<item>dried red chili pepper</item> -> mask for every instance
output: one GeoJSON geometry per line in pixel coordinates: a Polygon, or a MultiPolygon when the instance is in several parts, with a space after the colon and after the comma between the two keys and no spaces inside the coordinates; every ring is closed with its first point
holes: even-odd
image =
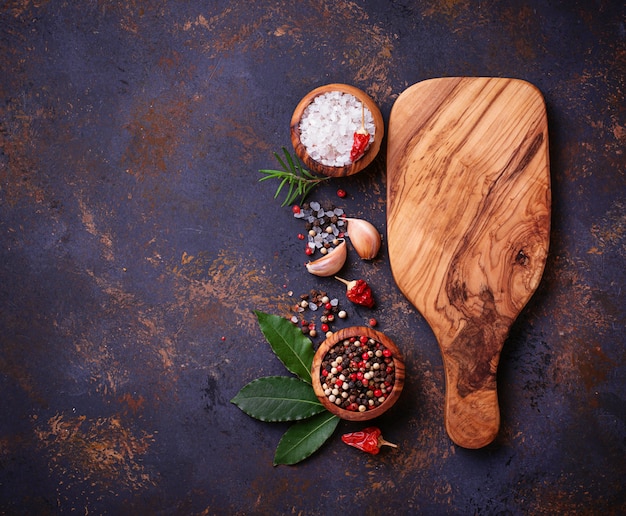
{"type": "Polygon", "coordinates": [[[350,158],[352,162],[354,162],[362,157],[365,153],[369,144],[370,136],[367,131],[363,132],[359,129],[354,133],[353,140],[353,145],[350,154],[350,158]]]}
{"type": "Polygon", "coordinates": [[[371,309],[375,304],[372,291],[368,284],[363,279],[348,281],[335,276],[336,279],[344,283],[347,287],[347,291],[346,295],[349,300],[354,303],[371,309]]]}
{"type": "Polygon", "coordinates": [[[380,429],[376,427],[368,427],[362,431],[349,433],[342,435],[342,441],[350,446],[371,454],[379,454],[381,446],[390,446],[395,448],[399,447],[397,445],[389,442],[382,438],[382,433],[380,429]]]}
{"type": "Polygon", "coordinates": [[[362,103],[362,117],[361,126],[354,134],[353,139],[353,143],[351,151],[350,156],[351,161],[354,162],[362,157],[367,149],[369,145],[370,140],[370,136],[364,125],[364,106],[362,103]]]}

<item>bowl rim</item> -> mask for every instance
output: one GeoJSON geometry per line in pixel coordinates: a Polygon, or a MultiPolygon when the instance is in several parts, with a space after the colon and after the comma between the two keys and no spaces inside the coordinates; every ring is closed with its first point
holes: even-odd
{"type": "Polygon", "coordinates": [[[338,330],[322,342],[315,353],[311,369],[312,382],[314,391],[318,399],[327,410],[344,420],[357,421],[364,421],[376,418],[390,409],[397,401],[403,389],[405,376],[405,367],[403,354],[397,346],[388,336],[381,332],[365,326],[354,326],[338,330]],[[393,389],[388,398],[376,408],[362,412],[356,412],[343,409],[328,400],[322,389],[319,372],[324,357],[333,346],[347,338],[364,335],[379,342],[392,351],[395,370],[395,377],[393,389]]]}
{"type": "Polygon", "coordinates": [[[372,98],[362,90],[354,86],[340,83],[332,83],[315,88],[303,97],[294,110],[290,124],[290,135],[292,144],[297,155],[309,170],[330,177],[342,177],[354,174],[362,170],[372,162],[379,152],[385,131],[383,118],[379,108],[372,98]],[[340,167],[324,165],[311,158],[300,138],[299,123],[306,108],[317,96],[333,91],[337,91],[350,94],[362,101],[372,114],[376,131],[372,142],[363,156],[351,164],[340,167]]]}

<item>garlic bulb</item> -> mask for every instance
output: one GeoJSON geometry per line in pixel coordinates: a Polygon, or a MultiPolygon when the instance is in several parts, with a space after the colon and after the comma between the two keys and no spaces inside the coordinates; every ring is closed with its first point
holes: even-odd
{"type": "Polygon", "coordinates": [[[327,254],[317,260],[307,263],[306,267],[309,273],[319,276],[330,276],[335,274],[342,268],[346,261],[347,255],[347,248],[345,240],[342,240],[340,244],[327,254]]]}
{"type": "Polygon", "coordinates": [[[353,246],[361,258],[365,260],[371,260],[377,255],[381,245],[381,235],[371,223],[361,219],[348,218],[344,219],[348,222],[348,234],[353,246]]]}

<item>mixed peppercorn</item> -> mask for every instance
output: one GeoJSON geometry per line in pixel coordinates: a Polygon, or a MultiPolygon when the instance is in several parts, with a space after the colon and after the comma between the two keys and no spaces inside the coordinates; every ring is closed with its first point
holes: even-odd
{"type": "Polygon", "coordinates": [[[363,335],[348,338],[338,343],[329,350],[322,362],[320,372],[320,383],[328,400],[343,409],[356,412],[364,412],[380,406],[392,392],[395,381],[395,369],[392,352],[380,342],[363,335]]]}
{"type": "Polygon", "coordinates": [[[292,206],[293,217],[305,221],[305,229],[306,233],[298,233],[298,240],[307,240],[307,244],[305,248],[305,253],[309,256],[315,254],[318,250],[321,255],[327,254],[330,249],[337,246],[344,237],[346,233],[347,225],[344,219],[344,210],[336,207],[329,203],[323,205],[317,201],[305,202],[302,206],[292,206]]]}
{"type": "Polygon", "coordinates": [[[309,293],[300,295],[300,301],[293,307],[293,311],[298,315],[291,316],[291,321],[295,324],[300,324],[303,333],[313,338],[318,337],[318,330],[322,332],[322,336],[327,337],[332,333],[331,329],[334,323],[339,319],[343,319],[347,318],[347,312],[340,307],[338,299],[329,297],[326,292],[314,289],[312,289],[309,293]],[[320,326],[317,325],[313,317],[304,317],[306,312],[312,312],[319,315],[319,320],[320,326]]]}

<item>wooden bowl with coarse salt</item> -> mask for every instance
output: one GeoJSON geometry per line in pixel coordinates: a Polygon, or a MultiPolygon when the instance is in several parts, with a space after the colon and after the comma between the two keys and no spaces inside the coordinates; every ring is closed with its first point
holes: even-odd
{"type": "Polygon", "coordinates": [[[318,87],[307,94],[299,103],[293,113],[290,126],[290,136],[296,154],[309,170],[329,177],[340,177],[352,175],[362,170],[370,164],[378,154],[384,134],[384,124],[381,112],[371,97],[361,90],[349,85],[336,83],[318,87]],[[350,158],[355,133],[363,125],[370,136],[369,145],[363,154],[352,162],[350,158]]]}
{"type": "Polygon", "coordinates": [[[367,421],[382,415],[396,403],[403,389],[405,377],[405,365],[402,353],[392,340],[383,333],[364,326],[355,326],[338,330],[321,343],[314,356],[311,371],[313,389],[317,397],[327,410],[343,419],[353,421],[367,421]]]}

